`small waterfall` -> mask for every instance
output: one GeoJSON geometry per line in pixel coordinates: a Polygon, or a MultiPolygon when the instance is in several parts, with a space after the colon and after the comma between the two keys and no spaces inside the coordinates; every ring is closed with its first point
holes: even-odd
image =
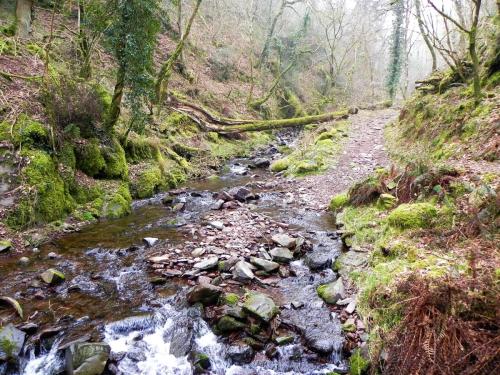
{"type": "Polygon", "coordinates": [[[24,365],[21,374],[24,375],[54,375],[59,374],[62,370],[64,366],[64,360],[58,351],[59,351],[59,345],[61,341],[61,337],[54,342],[54,343],[49,351],[43,352],[38,356],[35,356],[35,350],[33,349],[30,350],[29,358],[24,365]]]}

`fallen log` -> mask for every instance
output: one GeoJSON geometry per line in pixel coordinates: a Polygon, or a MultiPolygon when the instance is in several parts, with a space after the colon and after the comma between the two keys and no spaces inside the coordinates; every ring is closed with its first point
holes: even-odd
{"type": "Polygon", "coordinates": [[[171,102],[172,109],[187,116],[195,122],[202,129],[206,131],[213,131],[222,134],[232,134],[246,132],[270,130],[303,126],[313,124],[318,124],[326,122],[343,120],[349,117],[348,111],[343,111],[310,116],[300,117],[288,119],[268,120],[241,120],[220,118],[212,114],[207,110],[195,104],[176,99],[171,102]]]}

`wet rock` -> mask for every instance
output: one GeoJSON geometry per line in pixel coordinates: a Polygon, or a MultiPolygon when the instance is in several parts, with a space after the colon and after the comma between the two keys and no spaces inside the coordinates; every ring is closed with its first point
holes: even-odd
{"type": "Polygon", "coordinates": [[[169,263],[170,259],[170,255],[168,254],[163,254],[165,255],[157,256],[149,258],[149,261],[153,263],[169,263]]]}
{"type": "Polygon", "coordinates": [[[238,281],[243,282],[248,282],[254,279],[255,277],[252,271],[251,266],[250,264],[244,261],[240,261],[234,266],[233,273],[233,278],[238,281]]]}
{"type": "Polygon", "coordinates": [[[211,366],[210,359],[206,354],[202,353],[193,353],[192,356],[192,362],[195,366],[195,373],[197,373],[196,370],[200,370],[199,373],[203,373],[206,371],[204,370],[209,370],[211,366]]]}
{"type": "Polygon", "coordinates": [[[282,247],[291,249],[295,247],[296,243],[296,239],[286,234],[277,234],[272,236],[272,241],[282,247]]]}
{"type": "Polygon", "coordinates": [[[278,269],[280,266],[278,263],[260,258],[255,257],[251,257],[250,259],[250,263],[263,270],[267,272],[272,272],[278,269]]]}
{"type": "Polygon", "coordinates": [[[207,305],[213,305],[217,303],[219,298],[221,295],[223,290],[219,287],[209,284],[205,284],[201,285],[198,285],[192,288],[187,295],[187,299],[190,304],[201,303],[206,306],[207,305]]]}
{"type": "Polygon", "coordinates": [[[203,255],[204,253],[205,255],[206,250],[202,248],[197,248],[193,250],[191,254],[193,257],[197,258],[203,255]]]}
{"type": "Polygon", "coordinates": [[[20,353],[24,344],[26,333],[16,328],[12,324],[8,324],[0,329],[0,361],[17,360],[20,353]]]}
{"type": "Polygon", "coordinates": [[[48,259],[57,259],[61,257],[56,253],[54,252],[49,252],[47,255],[48,259]]]}
{"type": "Polygon", "coordinates": [[[6,252],[12,248],[12,242],[9,240],[1,240],[0,243],[0,253],[6,252]]]}
{"type": "Polygon", "coordinates": [[[212,221],[208,223],[208,225],[218,230],[223,230],[224,228],[225,227],[223,222],[219,221],[212,221]]]}
{"type": "Polygon", "coordinates": [[[278,272],[279,276],[282,278],[288,278],[290,275],[290,270],[286,267],[284,266],[280,266],[278,272]]]}
{"type": "Polygon", "coordinates": [[[229,201],[224,203],[222,208],[225,209],[235,209],[239,207],[238,203],[237,203],[233,201],[229,201]]]}
{"type": "Polygon", "coordinates": [[[87,294],[93,296],[103,295],[104,291],[100,285],[93,281],[89,277],[82,275],[80,275],[71,280],[70,284],[67,290],[69,292],[78,292],[87,294]]]}
{"type": "Polygon", "coordinates": [[[20,330],[28,334],[33,334],[39,329],[39,325],[35,323],[27,323],[19,327],[20,330]]]}
{"type": "Polygon", "coordinates": [[[66,370],[69,375],[99,375],[103,373],[107,362],[109,358],[111,349],[109,345],[105,343],[75,343],[66,349],[66,370]]]}
{"type": "Polygon", "coordinates": [[[43,281],[47,284],[51,285],[55,285],[61,283],[65,280],[65,275],[61,272],[55,269],[48,269],[47,271],[43,272],[40,276],[43,281]]]}
{"type": "Polygon", "coordinates": [[[305,258],[305,263],[311,270],[316,271],[325,269],[332,265],[332,256],[331,252],[326,249],[324,251],[318,250],[307,254],[305,258]]]}
{"type": "Polygon", "coordinates": [[[230,346],[227,351],[228,356],[234,364],[241,365],[250,363],[253,359],[254,354],[254,350],[248,345],[242,342],[237,342],[230,346]]]}
{"type": "Polygon", "coordinates": [[[252,167],[257,168],[268,168],[270,165],[271,164],[269,159],[261,158],[256,158],[253,162],[252,167]]]}
{"type": "Polygon", "coordinates": [[[194,268],[199,270],[204,271],[210,270],[215,268],[218,266],[219,258],[216,256],[212,256],[207,259],[200,262],[194,264],[193,267],[194,268]]]}
{"type": "Polygon", "coordinates": [[[170,338],[164,337],[164,339],[166,342],[170,341],[170,347],[169,352],[176,357],[179,358],[186,356],[192,349],[194,332],[193,331],[193,321],[187,318],[180,321],[175,326],[170,338]]]}
{"type": "Polygon", "coordinates": [[[260,293],[251,293],[247,298],[243,306],[244,310],[249,312],[263,320],[263,321],[268,322],[278,313],[278,309],[275,304],[273,300],[268,296],[264,294],[260,293]]]}
{"type": "Polygon", "coordinates": [[[167,269],[163,271],[163,275],[167,277],[180,277],[182,275],[182,271],[175,269],[167,269]]]}
{"type": "Polygon", "coordinates": [[[282,247],[278,247],[273,249],[269,252],[273,260],[280,263],[290,263],[294,258],[293,254],[288,248],[282,247]]]}
{"type": "Polygon", "coordinates": [[[221,317],[218,322],[217,325],[218,330],[222,333],[230,333],[230,332],[243,330],[245,328],[245,324],[235,319],[234,317],[226,315],[226,316],[221,317]]]}
{"type": "Polygon", "coordinates": [[[24,266],[28,265],[30,263],[30,259],[27,257],[22,257],[19,259],[19,263],[24,266]]]}
{"type": "Polygon", "coordinates": [[[345,291],[342,278],[338,278],[336,281],[331,283],[322,285],[317,288],[318,295],[328,304],[335,304],[340,299],[345,298],[345,291]]]}
{"type": "Polygon", "coordinates": [[[143,242],[145,243],[147,247],[153,247],[157,242],[158,244],[159,239],[158,238],[150,237],[145,237],[147,238],[143,238],[143,242]]]}
{"type": "Polygon", "coordinates": [[[248,188],[244,187],[236,187],[231,189],[230,189],[228,193],[234,199],[241,202],[245,202],[250,195],[251,195],[251,191],[248,188]]]}

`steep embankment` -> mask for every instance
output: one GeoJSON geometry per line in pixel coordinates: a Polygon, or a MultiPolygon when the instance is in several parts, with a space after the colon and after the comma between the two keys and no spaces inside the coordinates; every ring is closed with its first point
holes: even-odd
{"type": "Polygon", "coordinates": [[[395,163],[393,168],[378,169],[374,175],[332,199],[330,207],[335,213],[347,251],[340,256],[335,265],[341,275],[348,278],[357,291],[357,307],[370,332],[368,343],[362,352],[372,365],[387,374],[424,372],[449,374],[466,373],[492,373],[498,370],[498,337],[497,303],[500,262],[498,224],[500,175],[498,126],[500,119],[498,72],[483,80],[484,100],[476,107],[467,85],[429,93],[417,93],[403,108],[398,120],[386,128],[387,146],[395,163]]]}

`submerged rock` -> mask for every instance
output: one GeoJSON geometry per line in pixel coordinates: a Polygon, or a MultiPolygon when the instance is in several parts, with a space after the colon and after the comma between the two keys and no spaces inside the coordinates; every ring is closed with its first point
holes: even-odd
{"type": "Polygon", "coordinates": [[[260,258],[255,257],[251,257],[250,259],[250,263],[263,270],[267,272],[271,272],[277,270],[280,266],[278,263],[260,258]]]}
{"type": "Polygon", "coordinates": [[[273,249],[269,252],[273,260],[280,263],[290,263],[294,258],[293,254],[288,248],[282,247],[278,247],[273,249]]]}
{"type": "Polygon", "coordinates": [[[24,344],[26,334],[22,331],[16,328],[12,324],[8,324],[0,329],[0,361],[17,360],[20,353],[24,344]]]}
{"type": "Polygon", "coordinates": [[[66,370],[69,375],[99,375],[103,373],[110,355],[111,347],[105,343],[75,343],[66,349],[66,370]]]}
{"type": "Polygon", "coordinates": [[[268,296],[264,294],[258,293],[251,293],[247,298],[243,306],[244,309],[249,312],[263,320],[263,321],[268,322],[278,313],[278,309],[275,304],[273,300],[268,296]]]}
{"type": "Polygon", "coordinates": [[[55,269],[48,269],[47,271],[43,272],[40,276],[42,280],[46,283],[50,285],[55,285],[61,283],[65,280],[65,275],[61,272],[55,269]]]}
{"type": "Polygon", "coordinates": [[[201,303],[204,305],[213,305],[217,303],[220,296],[223,290],[219,287],[215,286],[211,284],[202,284],[196,286],[190,290],[187,296],[187,299],[190,304],[201,303]]]}
{"type": "Polygon", "coordinates": [[[336,281],[331,283],[322,285],[317,288],[317,293],[326,303],[331,304],[336,304],[339,299],[345,298],[345,291],[342,278],[338,278],[336,281]]]}

